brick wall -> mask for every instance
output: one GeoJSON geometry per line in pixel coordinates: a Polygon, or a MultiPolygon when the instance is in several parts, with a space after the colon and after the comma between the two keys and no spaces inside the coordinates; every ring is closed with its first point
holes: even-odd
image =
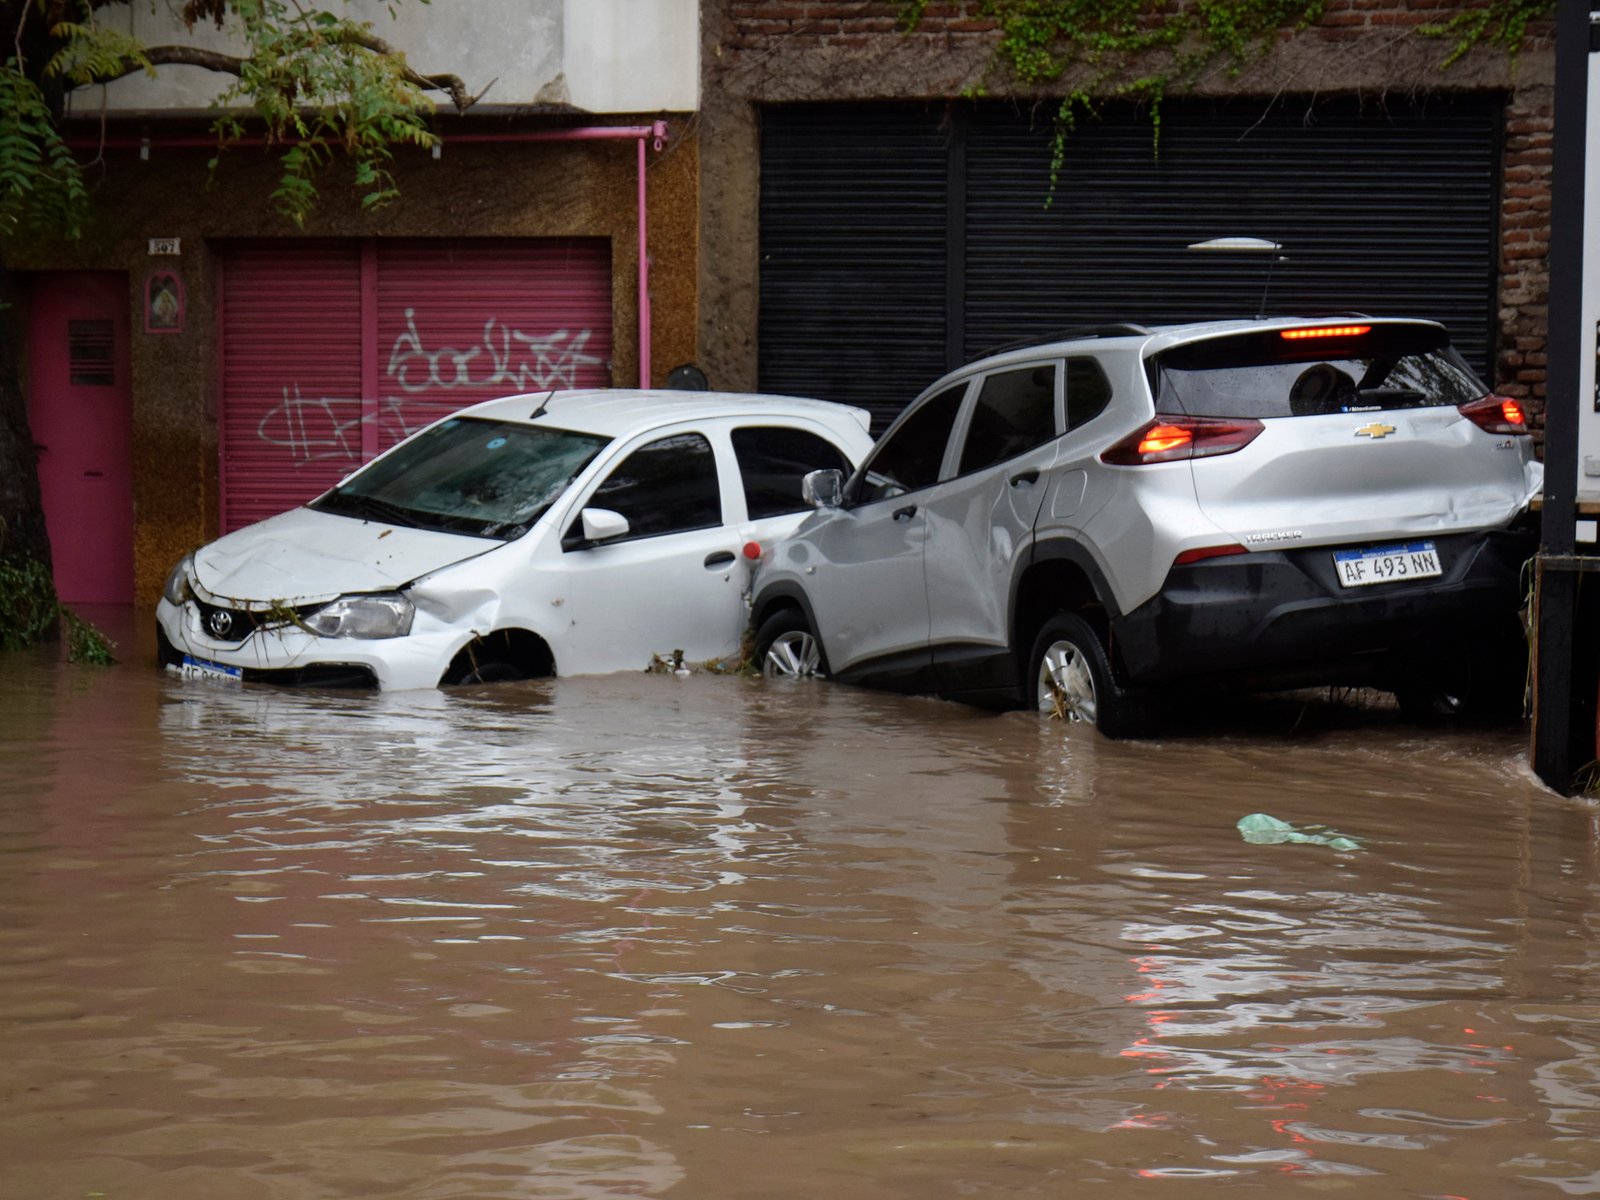
{"type": "Polygon", "coordinates": [[[1504,393],[1535,402],[1532,407],[1542,416],[1545,387],[1549,273],[1548,250],[1550,232],[1553,119],[1553,89],[1544,87],[1526,89],[1513,95],[1507,109],[1502,174],[1500,286],[1500,335],[1496,384],[1504,393]]]}
{"type": "MultiPolygon", "coordinates": [[[[892,33],[930,48],[942,46],[955,39],[980,38],[989,42],[999,26],[993,18],[983,15],[981,0],[929,0],[915,29],[900,29],[902,5],[891,0],[722,0],[730,28],[729,44],[741,49],[768,49],[771,38],[804,39],[820,46],[863,45],[883,35],[892,33]]],[[[1425,26],[1441,24],[1459,11],[1481,6],[1446,0],[1325,0],[1323,16],[1302,35],[1329,43],[1411,33],[1425,26]]],[[[1548,24],[1533,29],[1535,42],[1549,35],[1548,24]]],[[[1449,40],[1433,39],[1433,45],[1448,50],[1449,40]]]]}

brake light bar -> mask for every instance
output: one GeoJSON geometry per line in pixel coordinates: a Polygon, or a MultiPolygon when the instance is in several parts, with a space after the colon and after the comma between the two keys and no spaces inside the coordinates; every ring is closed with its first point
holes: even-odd
{"type": "Polygon", "coordinates": [[[1237,452],[1253,440],[1265,429],[1261,421],[1249,418],[1229,419],[1190,417],[1158,413],[1151,421],[1102,452],[1100,460],[1110,465],[1136,466],[1187,460],[1237,452]]]}
{"type": "Polygon", "coordinates": [[[1493,434],[1528,435],[1531,431],[1528,425],[1526,414],[1519,401],[1512,398],[1490,394],[1480,399],[1460,406],[1458,410],[1465,417],[1486,431],[1493,434]]]}
{"type": "Polygon", "coordinates": [[[1356,325],[1343,325],[1308,328],[1287,329],[1280,331],[1280,337],[1285,340],[1302,340],[1320,338],[1345,337],[1354,337],[1367,334],[1371,330],[1371,325],[1360,324],[1356,325]]]}

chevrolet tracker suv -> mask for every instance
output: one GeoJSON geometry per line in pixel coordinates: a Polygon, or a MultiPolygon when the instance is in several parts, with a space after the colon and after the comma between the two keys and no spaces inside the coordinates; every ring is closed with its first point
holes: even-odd
{"type": "Polygon", "coordinates": [[[767,676],[825,674],[838,680],[1006,706],[1033,706],[1121,737],[1155,733],[1162,699],[1191,684],[1258,691],[1335,684],[1392,690],[1406,712],[1519,713],[1526,653],[1520,622],[1521,569],[1536,547],[1527,505],[1543,479],[1518,402],[1489,394],[1435,322],[1348,315],[1331,318],[1266,318],[1151,328],[1125,324],[1072,330],[1050,342],[1001,351],[943,377],[906,408],[853,475],[819,470],[804,481],[815,511],[758,569],[752,601],[756,656],[767,676]]]}

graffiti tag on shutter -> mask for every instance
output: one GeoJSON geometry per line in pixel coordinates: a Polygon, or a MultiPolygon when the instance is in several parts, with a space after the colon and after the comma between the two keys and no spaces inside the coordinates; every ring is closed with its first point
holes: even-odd
{"type": "Polygon", "coordinates": [[[386,371],[404,393],[416,394],[438,389],[503,386],[515,392],[575,387],[580,366],[601,365],[601,358],[584,352],[592,332],[560,330],[538,336],[508,327],[492,317],[485,322],[482,344],[462,350],[447,346],[428,351],[416,327],[415,310],[406,309],[406,330],[393,342],[386,371]]]}
{"type": "Polygon", "coordinates": [[[295,467],[334,458],[358,463],[362,458],[361,425],[372,419],[396,442],[441,414],[408,402],[436,391],[485,390],[484,400],[501,394],[577,387],[580,368],[605,365],[605,360],[585,351],[593,331],[564,329],[537,335],[515,329],[492,317],[486,321],[481,344],[462,349],[450,347],[427,348],[418,330],[413,309],[405,309],[406,327],[391,346],[386,374],[403,395],[384,395],[376,413],[364,413],[360,397],[304,397],[298,382],[283,387],[282,402],[267,412],[257,426],[257,436],[262,442],[288,450],[295,467]],[[407,420],[407,409],[417,407],[417,421],[407,420]]]}

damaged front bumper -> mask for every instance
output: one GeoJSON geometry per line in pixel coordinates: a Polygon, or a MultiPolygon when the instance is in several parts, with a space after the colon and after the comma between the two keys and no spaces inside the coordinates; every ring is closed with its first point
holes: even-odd
{"type": "Polygon", "coordinates": [[[402,637],[371,639],[320,636],[289,619],[254,626],[237,639],[220,639],[205,631],[200,605],[191,599],[179,605],[163,598],[156,609],[158,658],[161,664],[186,673],[295,686],[378,688],[389,690],[436,687],[466,636],[458,626],[440,624],[425,610],[418,610],[410,633],[402,637]]]}

